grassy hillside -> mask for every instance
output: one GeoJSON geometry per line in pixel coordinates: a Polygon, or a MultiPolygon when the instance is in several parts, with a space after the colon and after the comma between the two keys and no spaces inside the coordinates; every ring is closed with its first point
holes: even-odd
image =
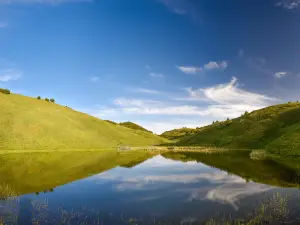
{"type": "Polygon", "coordinates": [[[181,139],[176,145],[190,145],[211,146],[231,148],[260,149],[267,149],[269,152],[286,155],[300,155],[300,103],[289,103],[287,104],[282,104],[269,107],[246,114],[236,119],[219,122],[213,124],[202,128],[192,135],[187,136],[181,139]]]}
{"type": "Polygon", "coordinates": [[[129,129],[125,127],[106,122],[97,118],[75,111],[70,108],[58,105],[58,104],[14,94],[8,95],[0,93],[0,150],[19,150],[26,149],[30,150],[41,149],[47,149],[51,150],[58,149],[94,149],[115,147],[120,144],[137,145],[153,145],[165,142],[163,138],[147,132],[129,129]]]}
{"type": "Polygon", "coordinates": [[[187,128],[183,127],[185,128],[176,129],[168,131],[165,132],[160,135],[162,137],[166,138],[170,140],[179,140],[186,136],[192,135],[193,134],[197,132],[197,129],[187,128]]]}
{"type": "Polygon", "coordinates": [[[119,125],[135,130],[138,130],[147,132],[152,133],[152,132],[146,129],[139,125],[132,122],[122,122],[124,123],[119,123],[119,125]]]}

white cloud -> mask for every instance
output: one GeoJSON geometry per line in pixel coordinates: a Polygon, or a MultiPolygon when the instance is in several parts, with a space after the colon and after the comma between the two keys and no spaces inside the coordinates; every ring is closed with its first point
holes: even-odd
{"type": "Polygon", "coordinates": [[[95,76],[94,76],[90,78],[90,81],[95,82],[99,81],[99,77],[95,76]]]}
{"type": "Polygon", "coordinates": [[[200,72],[203,70],[199,67],[185,66],[177,66],[177,68],[181,71],[186,74],[197,74],[195,73],[200,72]]]}
{"type": "Polygon", "coordinates": [[[199,72],[205,71],[218,70],[225,70],[228,66],[228,62],[224,60],[218,62],[214,61],[211,61],[201,67],[187,66],[177,66],[177,68],[181,71],[186,74],[195,74],[199,72]]]}
{"type": "Polygon", "coordinates": [[[239,88],[238,87],[237,78],[233,77],[231,81],[228,83],[206,88],[204,89],[200,89],[204,94],[207,98],[217,103],[224,105],[246,105],[259,107],[263,107],[267,105],[270,101],[276,100],[276,99],[269,97],[265,95],[255,93],[246,91],[239,88]]]}
{"type": "Polygon", "coordinates": [[[154,78],[162,78],[165,76],[161,73],[150,73],[149,75],[154,78]]]}
{"type": "Polygon", "coordinates": [[[275,77],[279,79],[284,77],[288,75],[288,72],[276,72],[274,75],[275,77]]]}
{"type": "Polygon", "coordinates": [[[229,66],[228,65],[227,61],[223,61],[225,60],[219,62],[211,61],[208,63],[204,65],[204,70],[208,71],[207,70],[221,69],[225,69],[229,66]]]}
{"type": "Polygon", "coordinates": [[[231,82],[201,89],[195,89],[189,88],[185,89],[188,95],[185,100],[183,97],[180,101],[174,101],[173,99],[166,101],[157,101],[146,99],[118,98],[114,100],[113,106],[106,108],[100,108],[96,110],[90,111],[91,115],[109,118],[114,117],[118,120],[122,118],[131,118],[135,121],[148,129],[158,133],[172,129],[184,127],[197,127],[209,124],[215,119],[220,120],[230,118],[238,117],[246,111],[252,111],[274,104],[274,101],[279,100],[262,94],[251,92],[239,88],[237,79],[233,77],[231,82]],[[167,116],[166,120],[157,119],[157,116],[167,116]],[[155,118],[156,115],[156,119],[145,119],[146,117],[155,118]]]}
{"type": "Polygon", "coordinates": [[[0,70],[0,82],[7,82],[17,80],[22,76],[22,71],[15,69],[7,69],[3,70],[0,70]]]}
{"type": "Polygon", "coordinates": [[[289,9],[290,10],[295,9],[299,7],[300,7],[300,0],[283,0],[278,2],[274,5],[277,7],[281,7],[285,9],[289,9]]]}
{"type": "Polygon", "coordinates": [[[161,92],[160,91],[149,89],[139,88],[135,91],[138,92],[148,94],[160,94],[161,92]]]}
{"type": "Polygon", "coordinates": [[[70,3],[87,2],[91,2],[94,0],[0,0],[0,4],[52,4],[57,5],[55,4],[70,3]]]}

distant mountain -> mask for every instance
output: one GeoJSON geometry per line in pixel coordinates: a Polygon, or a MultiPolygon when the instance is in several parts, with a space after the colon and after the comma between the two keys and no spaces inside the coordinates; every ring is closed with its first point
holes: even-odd
{"type": "Polygon", "coordinates": [[[137,124],[132,122],[121,122],[123,123],[119,123],[119,125],[135,130],[146,131],[144,132],[154,133],[137,124]]]}
{"type": "MultiPolygon", "coordinates": [[[[288,103],[273,106],[251,112],[252,113],[246,113],[240,117],[234,119],[214,123],[208,126],[197,129],[193,132],[182,136],[178,135],[180,138],[176,145],[184,145],[209,146],[222,147],[236,149],[266,149],[270,152],[274,153],[287,155],[294,154],[300,155],[300,103],[288,103]]],[[[163,137],[167,137],[171,132],[171,137],[176,137],[176,131],[170,131],[164,133],[163,137]]]]}
{"type": "Polygon", "coordinates": [[[46,101],[14,94],[5,94],[0,91],[0,150],[44,150],[66,149],[70,150],[75,149],[100,149],[115,147],[119,145],[155,145],[165,143],[166,140],[149,132],[145,132],[140,129],[129,129],[111,122],[109,123],[97,118],[74,110],[70,108],[46,101]]]}

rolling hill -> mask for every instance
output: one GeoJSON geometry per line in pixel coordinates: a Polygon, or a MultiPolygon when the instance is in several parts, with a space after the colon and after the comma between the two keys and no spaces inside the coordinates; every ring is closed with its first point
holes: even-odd
{"type": "Polygon", "coordinates": [[[183,137],[175,144],[178,145],[211,146],[238,149],[267,149],[269,152],[286,155],[300,155],[300,103],[288,103],[268,107],[263,109],[257,110],[250,113],[246,113],[242,116],[235,119],[215,123],[211,125],[197,129],[195,133],[183,137]]]}
{"type": "Polygon", "coordinates": [[[162,137],[166,138],[170,140],[175,140],[179,141],[182,138],[186,136],[191,135],[197,132],[197,129],[189,128],[183,127],[185,128],[176,129],[168,131],[165,132],[160,135],[162,137]]]}
{"type": "Polygon", "coordinates": [[[132,122],[122,122],[124,123],[119,123],[119,125],[135,130],[138,130],[147,132],[152,133],[152,132],[139,125],[132,122]]]}
{"type": "Polygon", "coordinates": [[[120,144],[135,145],[154,145],[166,142],[166,140],[158,136],[151,133],[138,130],[133,130],[119,125],[113,124],[63,106],[54,103],[14,94],[6,94],[0,93],[0,150],[33,150],[44,149],[48,150],[63,149],[94,149],[115,147],[120,144]]]}

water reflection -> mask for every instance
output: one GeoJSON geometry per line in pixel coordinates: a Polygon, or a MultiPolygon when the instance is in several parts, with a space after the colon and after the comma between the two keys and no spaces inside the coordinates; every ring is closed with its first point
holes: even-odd
{"type": "MultiPolygon", "coordinates": [[[[68,165],[68,170],[62,171],[63,180],[72,181],[54,188],[32,189],[32,193],[20,196],[18,203],[9,208],[6,201],[0,201],[0,212],[2,216],[12,212],[17,219],[13,224],[30,224],[34,221],[39,224],[65,224],[78,224],[79,222],[89,224],[97,224],[95,221],[102,222],[98,224],[153,224],[159,221],[163,224],[176,224],[181,223],[202,224],[214,217],[220,212],[233,218],[241,218],[256,210],[262,199],[266,199],[279,191],[289,195],[294,199],[299,199],[297,188],[283,189],[270,184],[276,183],[285,184],[293,184],[290,178],[295,176],[295,171],[273,163],[252,161],[243,154],[231,155],[220,155],[216,156],[190,153],[176,153],[160,155],[146,155],[144,153],[138,156],[125,155],[126,160],[119,158],[117,162],[107,164],[107,158],[100,157],[96,164],[95,160],[91,166],[80,164],[80,169],[85,168],[87,178],[79,180],[75,172],[79,167],[68,165]],[[88,177],[91,171],[97,171],[97,163],[99,168],[107,171],[88,177]],[[111,169],[112,165],[120,165],[111,169]],[[254,180],[264,181],[266,182],[254,182],[254,180]],[[282,179],[283,175],[289,175],[282,179]],[[268,178],[264,180],[260,178],[268,178]]],[[[19,187],[29,187],[25,183],[21,183],[10,178],[10,187],[17,183],[19,187]]],[[[291,209],[297,208],[294,202],[290,205],[291,209]]],[[[87,164],[94,157],[88,156],[87,164]]],[[[53,184],[57,184],[57,180],[52,177],[53,184]]],[[[33,174],[34,179],[39,175],[33,174]]],[[[9,181],[8,177],[3,180],[9,181]]],[[[76,166],[79,162],[74,162],[76,166]]]]}

